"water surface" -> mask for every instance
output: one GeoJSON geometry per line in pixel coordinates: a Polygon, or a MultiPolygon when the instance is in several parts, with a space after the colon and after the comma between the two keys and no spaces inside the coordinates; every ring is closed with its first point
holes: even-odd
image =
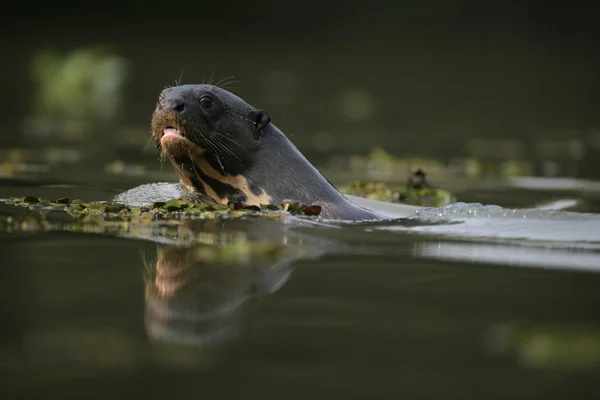
{"type": "MultiPolygon", "coordinates": [[[[196,221],[178,228],[175,234],[161,236],[160,241],[95,233],[53,232],[30,234],[2,234],[0,260],[3,326],[0,347],[1,389],[6,398],[37,398],[52,395],[83,398],[175,398],[198,397],[227,398],[385,398],[536,399],[591,398],[598,394],[600,365],[600,252],[594,239],[600,229],[595,208],[576,214],[482,215],[483,208],[475,218],[463,215],[420,218],[373,224],[317,224],[306,221],[196,221]],[[283,251],[273,258],[260,260],[249,254],[228,262],[209,262],[202,251],[240,241],[277,243],[283,251]],[[201,234],[202,244],[190,245],[183,239],[192,232],[201,234]],[[587,237],[578,237],[586,226],[587,237]]],[[[48,187],[61,181],[1,181],[0,197],[34,194],[45,198],[62,197],[106,200],[125,184],[116,178],[92,185],[48,187]]],[[[521,194],[522,208],[549,200],[537,193],[521,194]]],[[[509,190],[496,196],[496,205],[513,207],[509,190]]],[[[2,205],[0,211],[3,215],[26,212],[2,205]]],[[[462,198],[477,198],[476,192],[462,198]]]]}

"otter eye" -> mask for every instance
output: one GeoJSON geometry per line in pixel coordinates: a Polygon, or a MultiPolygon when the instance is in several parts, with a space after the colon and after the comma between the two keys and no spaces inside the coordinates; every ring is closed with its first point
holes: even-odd
{"type": "Polygon", "coordinates": [[[205,96],[200,97],[199,102],[203,107],[208,108],[212,107],[213,103],[213,99],[209,96],[207,95],[203,95],[205,96]]]}

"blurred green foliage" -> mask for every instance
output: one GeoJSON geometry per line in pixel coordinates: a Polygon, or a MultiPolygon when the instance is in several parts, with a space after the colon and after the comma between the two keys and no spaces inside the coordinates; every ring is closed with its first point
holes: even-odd
{"type": "Polygon", "coordinates": [[[37,112],[45,117],[82,120],[106,121],[115,118],[122,103],[122,93],[128,70],[126,61],[121,57],[112,53],[107,47],[84,47],[75,49],[65,54],[60,53],[54,50],[41,50],[33,58],[31,69],[32,76],[38,87],[38,94],[35,98],[37,105],[37,112]]]}

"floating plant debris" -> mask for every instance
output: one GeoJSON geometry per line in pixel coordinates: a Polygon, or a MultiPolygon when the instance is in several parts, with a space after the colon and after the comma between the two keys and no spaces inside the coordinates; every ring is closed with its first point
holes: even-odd
{"type": "Polygon", "coordinates": [[[0,200],[5,204],[30,208],[38,206],[42,206],[48,209],[56,209],[84,214],[97,213],[109,214],[114,213],[123,213],[128,216],[147,216],[159,214],[177,219],[189,216],[195,216],[202,213],[204,217],[222,215],[260,215],[270,211],[275,211],[295,215],[306,215],[315,216],[320,214],[321,206],[307,206],[300,203],[287,200],[282,202],[281,206],[269,205],[254,206],[231,202],[225,207],[211,206],[182,199],[172,199],[165,202],[154,202],[150,207],[132,207],[113,202],[88,202],[78,199],[59,198],[55,200],[47,200],[32,196],[16,197],[0,200]],[[239,211],[238,214],[232,211],[239,211]]]}
{"type": "Polygon", "coordinates": [[[302,210],[303,214],[308,215],[319,215],[322,209],[321,206],[316,205],[314,206],[308,206],[303,208],[302,210]]]}
{"type": "Polygon", "coordinates": [[[339,188],[340,192],[344,194],[349,194],[387,202],[409,204],[430,207],[440,207],[455,202],[455,198],[453,194],[448,191],[441,189],[429,187],[423,188],[408,188],[397,185],[392,185],[380,182],[351,181],[346,185],[339,188]]]}
{"type": "Polygon", "coordinates": [[[111,202],[89,202],[79,199],[70,200],[65,198],[59,198],[55,200],[42,199],[34,196],[8,198],[0,201],[10,206],[21,207],[34,211],[39,211],[37,215],[28,215],[24,217],[11,216],[0,219],[0,232],[31,232],[58,229],[53,218],[51,218],[49,212],[58,212],[62,214],[60,221],[64,225],[64,215],[69,216],[68,221],[72,224],[86,225],[88,228],[78,228],[73,230],[89,231],[91,226],[95,225],[103,229],[90,229],[99,233],[106,229],[129,233],[134,230],[150,231],[160,226],[177,226],[186,221],[197,220],[226,219],[238,219],[252,217],[265,217],[271,219],[277,219],[292,215],[302,218],[308,218],[319,215],[321,210],[319,206],[306,206],[296,202],[285,202],[279,207],[273,205],[249,206],[237,203],[231,203],[226,207],[216,207],[181,199],[174,199],[164,202],[156,202],[148,207],[129,207],[123,204],[111,202]]]}

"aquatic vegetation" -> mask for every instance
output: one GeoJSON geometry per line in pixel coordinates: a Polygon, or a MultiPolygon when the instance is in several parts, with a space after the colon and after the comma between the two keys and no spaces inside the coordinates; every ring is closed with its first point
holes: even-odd
{"type": "Polygon", "coordinates": [[[0,201],[6,204],[41,210],[62,210],[71,215],[102,215],[107,219],[118,216],[125,218],[137,217],[144,218],[170,218],[177,219],[183,217],[199,217],[203,219],[217,218],[219,216],[225,216],[234,218],[249,215],[265,215],[273,211],[286,212],[290,214],[311,215],[318,215],[320,211],[320,206],[306,206],[300,203],[288,200],[283,201],[280,207],[274,205],[248,206],[238,203],[229,203],[227,207],[197,203],[183,199],[172,199],[165,202],[156,202],[148,207],[132,207],[113,202],[89,202],[79,199],[59,198],[53,201],[32,196],[14,197],[0,201]]]}
{"type": "Polygon", "coordinates": [[[34,57],[32,65],[32,74],[38,85],[39,94],[37,98],[38,104],[38,109],[41,113],[69,118],[82,119],[100,119],[107,120],[113,118],[121,105],[121,90],[126,77],[127,66],[125,60],[102,47],[85,47],[76,49],[64,55],[52,50],[45,50],[40,52],[34,57]]]}
{"type": "MultiPolygon", "coordinates": [[[[210,206],[181,199],[173,199],[166,202],[156,202],[149,207],[131,207],[112,202],[89,202],[79,199],[58,198],[53,201],[31,196],[0,200],[0,202],[12,207],[21,207],[34,212],[21,215],[0,216],[0,232],[10,233],[27,232],[37,232],[58,230],[76,232],[124,234],[139,237],[164,237],[175,240],[183,239],[177,229],[181,227],[187,222],[197,220],[236,219],[259,217],[278,220],[291,216],[299,218],[309,218],[319,215],[321,208],[317,206],[305,206],[299,203],[290,201],[283,202],[281,206],[265,205],[258,207],[231,203],[226,207],[210,206]]],[[[185,242],[194,243],[201,242],[201,232],[189,232],[185,238],[185,242]]]]}
{"type": "Polygon", "coordinates": [[[90,46],[77,48],[65,54],[49,49],[40,51],[33,57],[31,65],[31,74],[36,86],[37,95],[35,96],[34,113],[26,121],[26,132],[35,136],[46,136],[50,135],[67,139],[81,138],[90,135],[97,124],[115,124],[122,105],[124,83],[126,82],[128,68],[126,60],[105,47],[90,46]]]}
{"type": "Polygon", "coordinates": [[[447,205],[456,201],[454,195],[448,191],[442,189],[427,187],[429,188],[410,188],[378,182],[351,181],[346,185],[339,188],[340,192],[344,194],[349,194],[387,202],[409,204],[430,207],[439,207],[447,205]]]}
{"type": "Polygon", "coordinates": [[[333,175],[348,174],[356,179],[372,180],[377,181],[396,182],[399,177],[404,177],[412,171],[418,168],[428,171],[436,180],[447,181],[454,178],[456,174],[442,161],[431,158],[414,156],[408,157],[399,157],[391,154],[380,147],[374,147],[371,151],[365,154],[358,154],[347,157],[332,159],[328,169],[333,175]]]}
{"type": "MultiPolygon", "coordinates": [[[[434,187],[427,179],[427,174],[420,168],[418,168],[409,174],[406,183],[404,187],[397,184],[392,184],[384,182],[377,182],[354,180],[339,188],[341,193],[364,197],[375,200],[396,203],[401,203],[429,207],[439,207],[447,205],[456,201],[454,195],[448,191],[434,187]]],[[[377,158],[382,159],[384,164],[388,170],[393,170],[393,162],[392,157],[382,150],[378,150],[373,153],[377,158]]],[[[407,176],[403,174],[398,176],[407,176]]]]}

